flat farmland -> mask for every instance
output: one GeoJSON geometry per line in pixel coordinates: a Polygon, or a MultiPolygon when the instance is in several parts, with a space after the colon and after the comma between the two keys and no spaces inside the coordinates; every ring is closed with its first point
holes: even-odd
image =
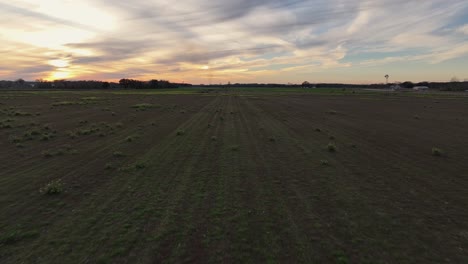
{"type": "Polygon", "coordinates": [[[188,92],[59,91],[53,92],[0,92],[0,263],[468,263],[468,97],[433,95],[424,96],[337,92],[311,93],[307,92],[227,90],[195,90],[188,92]]]}

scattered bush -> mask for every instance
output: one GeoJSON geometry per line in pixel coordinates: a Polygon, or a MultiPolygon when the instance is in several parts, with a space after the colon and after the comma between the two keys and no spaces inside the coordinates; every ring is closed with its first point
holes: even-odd
{"type": "Polygon", "coordinates": [[[115,168],[114,167],[112,163],[106,163],[105,168],[106,170],[110,170],[115,168]]]}
{"type": "Polygon", "coordinates": [[[42,134],[41,139],[41,141],[46,141],[50,140],[51,136],[50,135],[45,133],[46,134],[42,134]]]}
{"type": "Polygon", "coordinates": [[[435,156],[441,156],[443,155],[443,151],[440,149],[436,147],[433,147],[432,150],[432,155],[435,156]]]}
{"type": "Polygon", "coordinates": [[[329,143],[327,146],[328,151],[331,152],[336,152],[336,145],[333,143],[329,143]]]}
{"type": "Polygon", "coordinates": [[[58,180],[54,180],[50,182],[40,189],[40,193],[50,195],[61,194],[59,193],[63,192],[63,184],[61,180],[59,178],[58,180]]]}
{"type": "Polygon", "coordinates": [[[134,164],[134,167],[137,169],[142,169],[146,168],[146,164],[142,162],[138,162],[134,164]]]}
{"type": "Polygon", "coordinates": [[[125,156],[122,152],[118,151],[114,151],[113,154],[114,157],[124,157],[125,156]]]}
{"type": "Polygon", "coordinates": [[[137,104],[132,106],[132,108],[136,109],[138,111],[146,111],[148,109],[157,107],[157,105],[155,105],[147,103],[140,103],[142,104],[137,104]]]}

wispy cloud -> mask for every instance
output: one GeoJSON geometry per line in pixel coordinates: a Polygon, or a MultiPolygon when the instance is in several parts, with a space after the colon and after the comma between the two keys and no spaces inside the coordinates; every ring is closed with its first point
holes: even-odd
{"type": "MultiPolygon", "coordinates": [[[[359,77],[351,74],[362,67],[387,66],[386,71],[391,72],[396,63],[415,61],[432,65],[468,56],[467,42],[468,38],[468,3],[464,0],[453,0],[448,3],[444,0],[354,0],[251,0],[229,1],[188,0],[176,2],[165,0],[138,0],[134,1],[112,0],[84,0],[79,2],[52,0],[14,0],[7,3],[0,3],[0,40],[2,44],[0,51],[6,66],[1,65],[0,78],[67,78],[118,79],[123,77],[144,78],[161,78],[194,82],[206,82],[213,79],[220,82],[235,81],[265,81],[298,82],[307,77],[319,81],[357,81],[359,77]],[[337,69],[350,72],[342,76],[332,76],[331,72],[337,69]]],[[[439,76],[427,76],[439,79],[463,73],[451,72],[441,67],[439,76]]],[[[381,80],[380,76],[369,76],[367,80],[381,80]]],[[[413,69],[421,76],[421,68],[413,69]]]]}

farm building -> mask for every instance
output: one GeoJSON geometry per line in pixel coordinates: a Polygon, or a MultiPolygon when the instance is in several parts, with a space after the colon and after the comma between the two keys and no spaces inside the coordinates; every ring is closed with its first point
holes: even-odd
{"type": "Polygon", "coordinates": [[[418,91],[424,91],[429,89],[429,87],[427,86],[415,86],[413,89],[413,90],[418,91]]]}

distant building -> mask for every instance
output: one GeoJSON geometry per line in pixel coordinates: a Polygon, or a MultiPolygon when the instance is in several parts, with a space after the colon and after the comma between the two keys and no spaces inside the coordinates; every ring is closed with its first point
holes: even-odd
{"type": "Polygon", "coordinates": [[[398,84],[390,86],[391,89],[394,90],[400,90],[402,87],[398,84]]]}
{"type": "Polygon", "coordinates": [[[413,87],[413,90],[418,91],[424,91],[429,89],[429,87],[427,86],[417,86],[413,87]]]}

